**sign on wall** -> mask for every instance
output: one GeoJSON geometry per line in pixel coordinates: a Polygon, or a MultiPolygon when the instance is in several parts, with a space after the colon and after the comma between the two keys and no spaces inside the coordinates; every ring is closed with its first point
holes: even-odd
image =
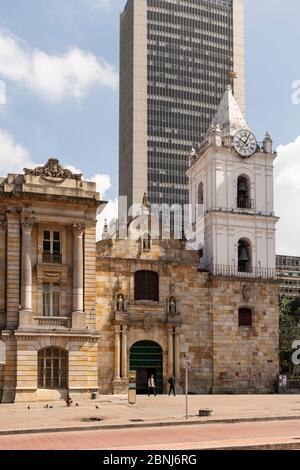
{"type": "Polygon", "coordinates": [[[2,341],[0,341],[0,365],[5,365],[6,361],[6,350],[5,343],[2,341]]]}

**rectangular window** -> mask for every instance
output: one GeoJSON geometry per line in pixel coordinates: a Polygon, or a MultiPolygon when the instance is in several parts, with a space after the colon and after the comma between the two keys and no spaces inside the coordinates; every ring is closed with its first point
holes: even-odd
{"type": "Polygon", "coordinates": [[[61,263],[61,233],[58,231],[44,231],[43,240],[43,262],[48,263],[61,263]]]}
{"type": "Polygon", "coordinates": [[[59,284],[44,283],[43,288],[43,316],[50,317],[59,317],[61,313],[61,289],[59,284]]]}
{"type": "Polygon", "coordinates": [[[240,308],[239,311],[239,327],[251,327],[252,325],[252,310],[247,308],[240,308]]]}

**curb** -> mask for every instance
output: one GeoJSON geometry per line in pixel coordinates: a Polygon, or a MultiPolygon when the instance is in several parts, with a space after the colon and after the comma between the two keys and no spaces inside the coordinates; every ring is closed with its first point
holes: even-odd
{"type": "Polygon", "coordinates": [[[0,431],[0,436],[18,435],[25,434],[37,434],[56,433],[73,432],[96,431],[120,429],[152,428],[160,427],[184,426],[216,424],[230,424],[258,422],[283,421],[293,421],[300,420],[300,416],[281,416],[279,417],[244,418],[237,418],[209,420],[161,422],[126,424],[111,424],[99,426],[77,426],[61,428],[28,429],[16,430],[0,431]]]}

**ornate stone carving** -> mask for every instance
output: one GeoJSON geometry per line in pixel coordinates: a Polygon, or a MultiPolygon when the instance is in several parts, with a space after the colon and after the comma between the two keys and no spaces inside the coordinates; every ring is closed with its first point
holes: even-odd
{"type": "Polygon", "coordinates": [[[123,287],[123,283],[120,277],[121,276],[118,276],[115,287],[117,291],[122,291],[123,287]]]}
{"type": "Polygon", "coordinates": [[[35,220],[33,217],[28,217],[30,218],[26,218],[21,221],[20,225],[22,229],[22,231],[31,231],[32,228],[35,220]]]}
{"type": "Polygon", "coordinates": [[[145,252],[149,252],[151,249],[151,239],[149,235],[145,235],[142,240],[143,247],[143,251],[145,252]]]}
{"type": "Polygon", "coordinates": [[[116,300],[117,306],[117,312],[121,313],[125,311],[125,303],[123,294],[119,293],[117,296],[117,302],[116,300]]]}
{"type": "Polygon", "coordinates": [[[73,232],[77,234],[78,235],[83,235],[85,231],[85,227],[86,228],[84,224],[78,223],[76,223],[72,225],[73,232]]]}
{"type": "Polygon", "coordinates": [[[253,286],[250,284],[243,284],[242,287],[242,294],[244,302],[245,302],[248,304],[250,304],[253,300],[253,293],[254,295],[253,286]]]}
{"type": "Polygon", "coordinates": [[[147,193],[144,193],[142,204],[143,207],[149,209],[151,208],[151,206],[147,193]]]}
{"type": "Polygon", "coordinates": [[[152,330],[154,326],[154,322],[152,316],[148,314],[146,314],[144,318],[144,329],[147,333],[148,332],[152,330]]]}
{"type": "Polygon", "coordinates": [[[176,315],[177,313],[177,309],[175,297],[171,296],[169,300],[169,313],[172,315],[176,315]]]}
{"type": "Polygon", "coordinates": [[[54,178],[67,179],[72,179],[80,181],[82,178],[82,174],[76,174],[62,166],[57,159],[51,157],[44,166],[40,166],[34,169],[29,169],[25,168],[24,171],[25,175],[37,176],[54,178]]]}

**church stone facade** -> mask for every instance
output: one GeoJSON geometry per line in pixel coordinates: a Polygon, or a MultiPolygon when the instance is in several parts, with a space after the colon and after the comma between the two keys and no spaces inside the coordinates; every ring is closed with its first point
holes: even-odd
{"type": "Polygon", "coordinates": [[[191,154],[189,171],[192,224],[187,236],[179,240],[172,234],[169,239],[153,235],[151,207],[145,194],[141,213],[149,221],[148,231],[135,219],[131,222],[137,229],[124,238],[118,233],[111,239],[105,226],[103,241],[96,243],[96,217],[105,205],[98,194],[94,183],[83,181],[82,176],[64,169],[56,159],[50,159],[45,166],[0,178],[0,399],[1,403],[65,398],[68,393],[77,398],[89,397],[94,393],[127,393],[129,370],[137,371],[137,392],[146,393],[148,376],[154,374],[159,393],[165,393],[172,373],[176,376],[178,392],[184,392],[185,358],[188,353],[191,363],[189,375],[191,393],[274,393],[279,370],[278,284],[275,273],[275,233],[277,220],[273,211],[273,166],[276,155],[272,150],[272,142],[268,133],[262,144],[258,144],[245,121],[232,94],[228,87],[206,140],[191,154]]]}
{"type": "Polygon", "coordinates": [[[174,373],[177,378],[178,391],[184,392],[184,357],[188,352],[191,360],[190,379],[190,391],[194,393],[265,393],[274,391],[278,369],[278,307],[277,302],[278,290],[276,281],[264,279],[231,277],[215,275],[199,270],[199,259],[196,252],[187,250],[179,240],[153,241],[150,253],[142,253],[141,240],[108,240],[97,243],[97,323],[102,336],[99,345],[99,390],[102,394],[127,392],[128,367],[132,365],[131,353],[135,343],[154,342],[161,348],[163,373],[161,391],[167,391],[169,377],[174,373]],[[136,300],[135,291],[138,287],[135,277],[141,271],[157,273],[159,285],[159,301],[136,300]],[[251,326],[240,325],[239,312],[240,308],[248,308],[252,315],[251,326]],[[124,311],[119,312],[116,300],[120,292],[125,298],[124,311]],[[176,312],[170,312],[170,298],[176,299],[176,312]]]}

